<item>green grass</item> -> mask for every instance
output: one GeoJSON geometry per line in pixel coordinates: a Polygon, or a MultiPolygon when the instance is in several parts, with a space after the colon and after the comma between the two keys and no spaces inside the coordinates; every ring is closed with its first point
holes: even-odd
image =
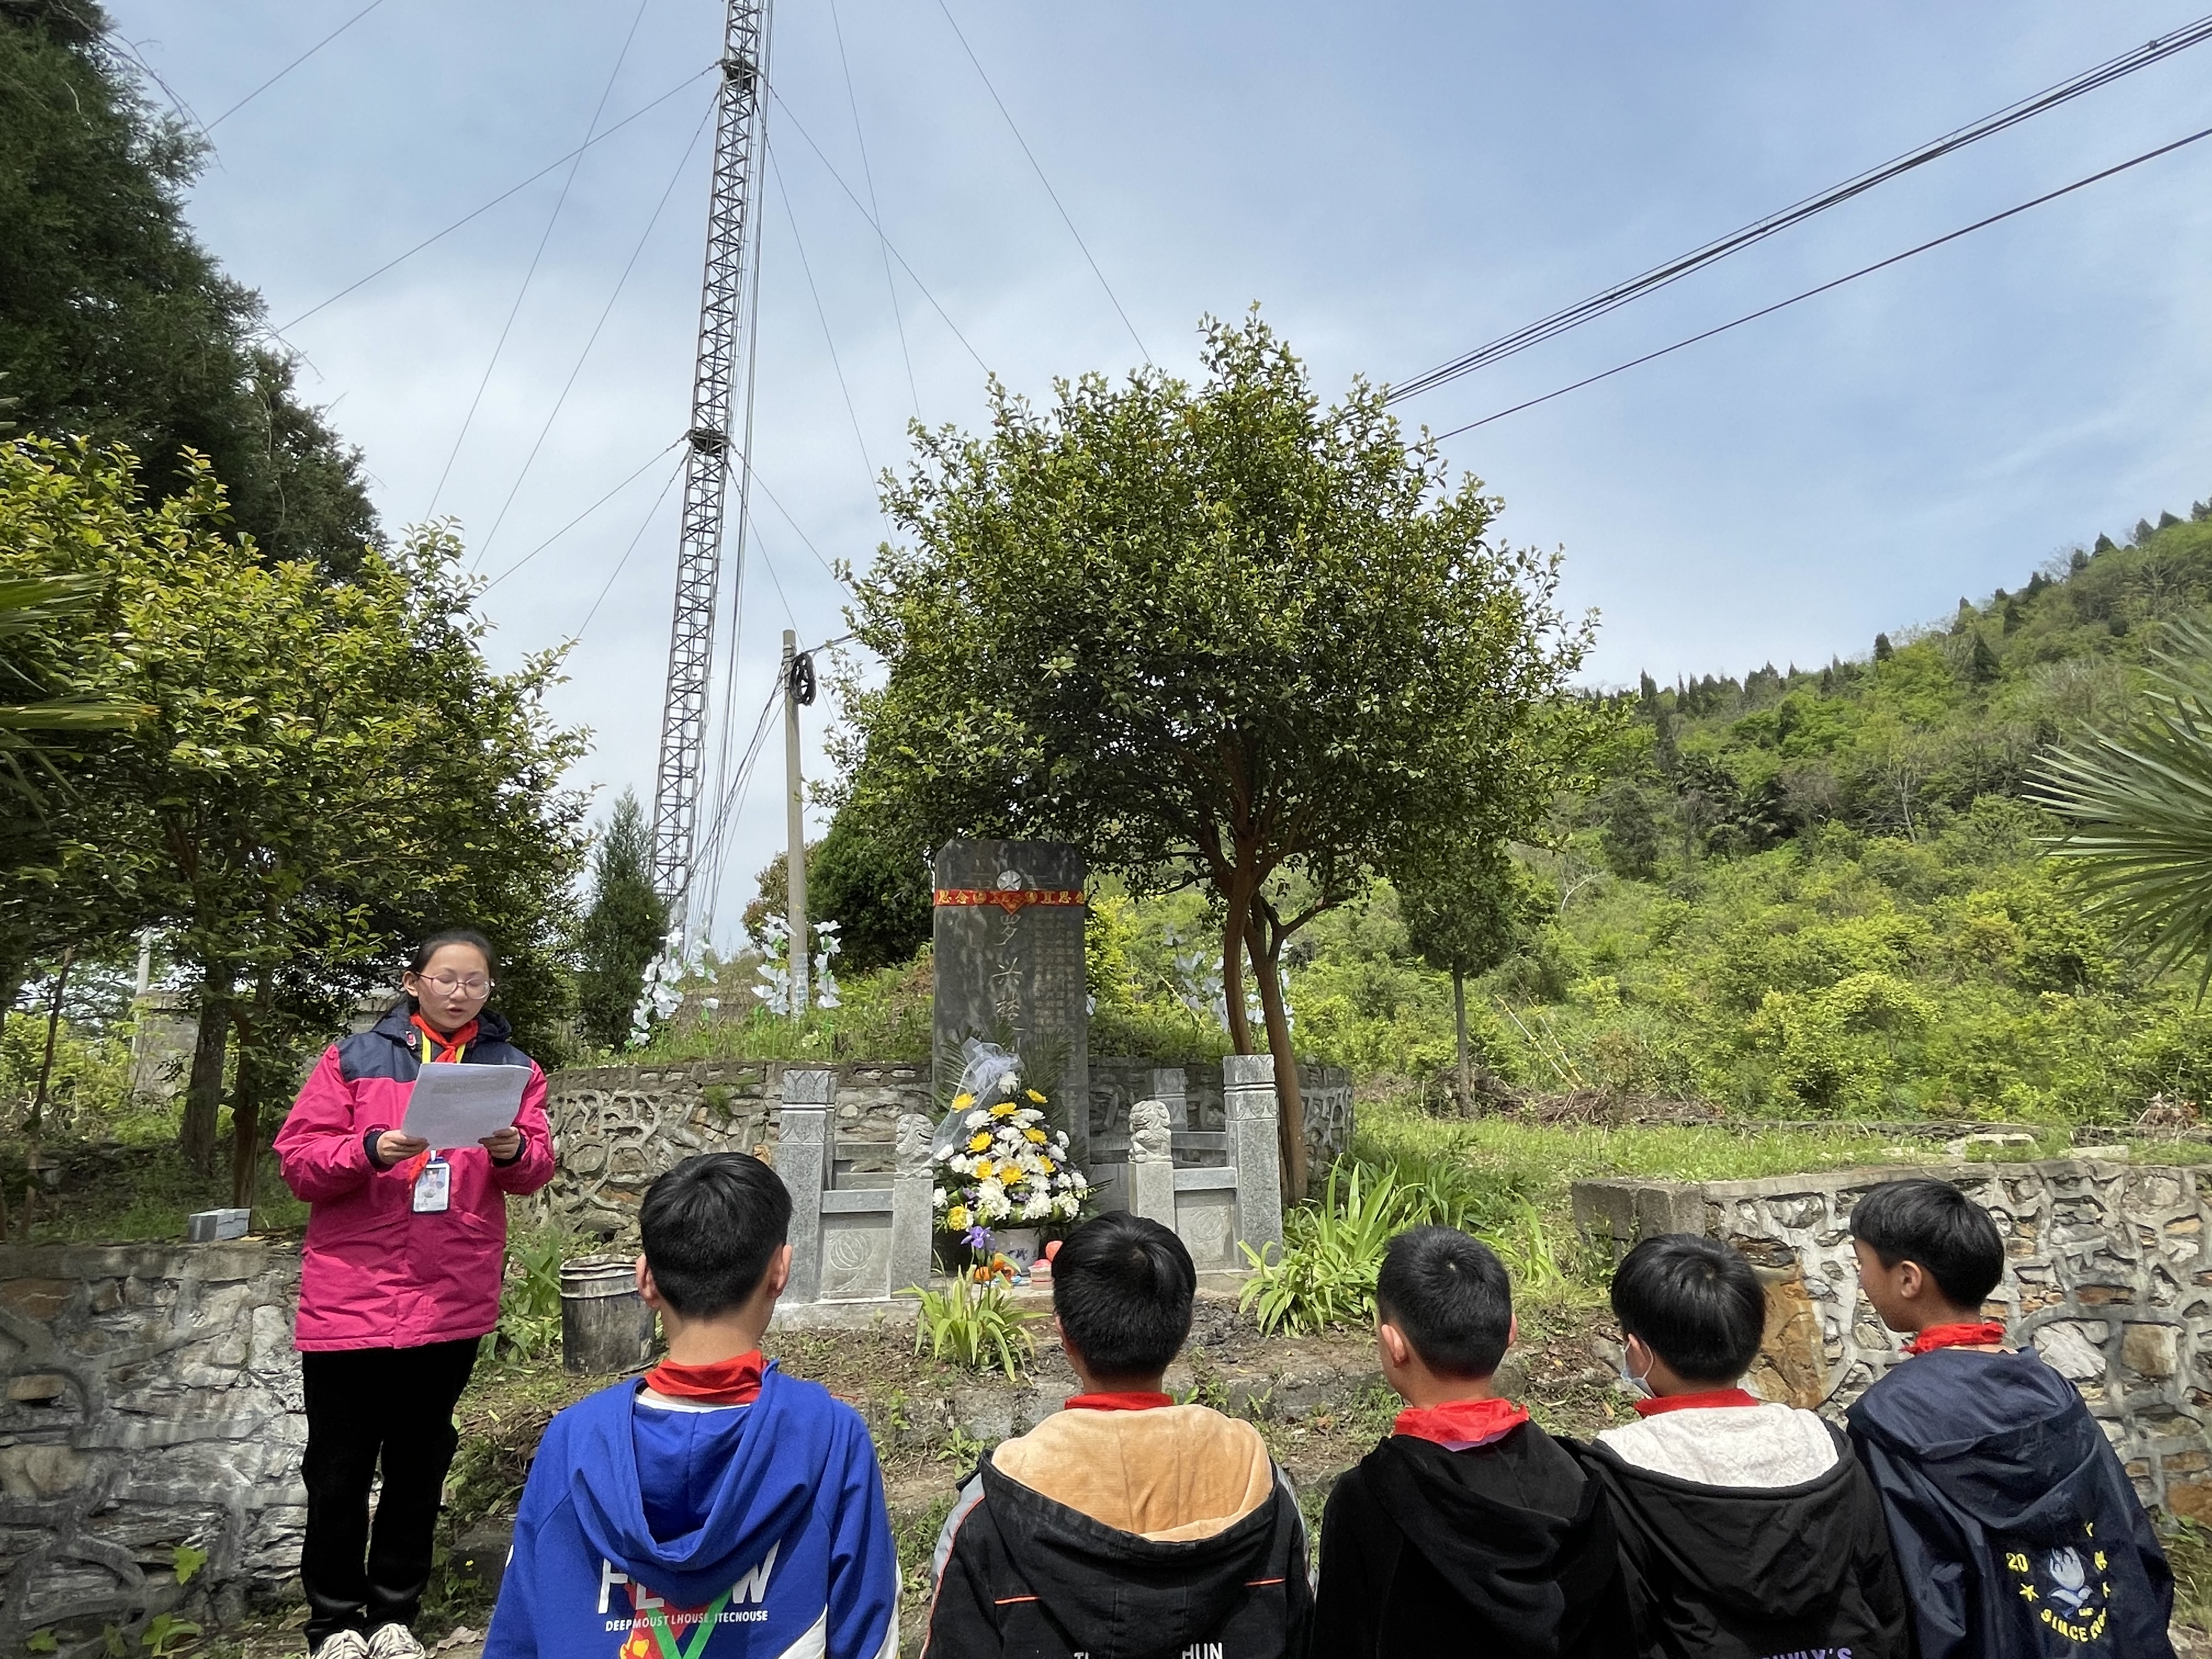
{"type": "MultiPolygon", "coordinates": [[[[29,1241],[39,1243],[182,1241],[190,1212],[230,1205],[229,1148],[227,1138],[217,1145],[214,1174],[203,1176],[184,1163],[175,1149],[173,1125],[166,1139],[138,1144],[49,1142],[43,1152],[63,1164],[60,1190],[40,1194],[33,1202],[29,1241]]],[[[258,1166],[252,1224],[258,1232],[287,1232],[305,1228],[308,1209],[284,1187],[273,1154],[264,1152],[258,1166]]],[[[0,1154],[0,1185],[4,1185],[14,1236],[21,1238],[27,1183],[20,1146],[0,1154]]]]}

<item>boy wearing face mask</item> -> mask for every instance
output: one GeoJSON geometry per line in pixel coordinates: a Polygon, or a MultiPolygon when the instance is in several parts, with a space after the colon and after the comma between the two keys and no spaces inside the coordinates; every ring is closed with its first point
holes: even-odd
{"type": "Polygon", "coordinates": [[[1758,1353],[1765,1324],[1765,1294],[1750,1264],[1736,1251],[1711,1238],[1679,1234],[1645,1238],[1624,1259],[1612,1283],[1611,1302],[1626,1346],[1626,1375],[1642,1392],[1636,1424],[1602,1431],[1583,1457],[1592,1480],[1606,1492],[1619,1538],[1639,1654],[1668,1659],[1762,1659],[1767,1655],[1848,1653],[1854,1659],[1905,1659],[1911,1652],[1906,1610],[1877,1493],[1840,1433],[1812,1412],[1760,1401],[1738,1385],[1758,1353]]]}

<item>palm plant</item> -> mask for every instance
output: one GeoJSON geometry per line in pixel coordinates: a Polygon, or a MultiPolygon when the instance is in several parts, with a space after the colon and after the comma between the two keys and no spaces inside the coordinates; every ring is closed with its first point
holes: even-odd
{"type": "MultiPolygon", "coordinates": [[[[25,764],[30,762],[58,777],[33,733],[82,733],[118,729],[140,719],[144,711],[137,703],[112,695],[83,694],[0,704],[0,785],[35,803],[40,799],[25,764]]],[[[14,661],[7,652],[7,641],[44,631],[93,607],[102,586],[96,579],[76,576],[0,578],[0,666],[13,681],[38,693],[46,689],[14,661]]]]}
{"type": "Polygon", "coordinates": [[[2169,645],[2153,654],[2145,711],[2116,732],[2089,732],[2048,753],[2030,781],[2030,795],[2069,823],[2067,833],[2046,843],[2051,854],[2070,860],[2087,908],[2148,950],[2152,966],[2160,970],[2189,959],[2198,961],[2198,999],[2212,981],[2212,634],[2194,623],[2169,623],[2169,645]]]}

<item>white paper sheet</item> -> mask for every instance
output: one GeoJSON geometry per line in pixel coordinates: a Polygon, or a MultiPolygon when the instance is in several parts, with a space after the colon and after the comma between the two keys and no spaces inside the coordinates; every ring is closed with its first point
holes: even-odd
{"type": "Polygon", "coordinates": [[[461,1063],[433,1063],[422,1066],[409,1099],[402,1133],[425,1140],[435,1150],[469,1146],[514,1122],[531,1072],[528,1066],[461,1063]]]}

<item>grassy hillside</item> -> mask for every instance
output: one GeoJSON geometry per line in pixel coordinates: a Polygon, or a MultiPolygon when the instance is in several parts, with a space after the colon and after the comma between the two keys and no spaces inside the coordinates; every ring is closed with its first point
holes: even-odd
{"type": "MultiPolygon", "coordinates": [[[[2149,977],[2075,902],[2037,845],[2056,828],[2021,793],[2037,753],[2063,733],[2126,717],[2147,661],[2174,619],[2212,606],[2212,502],[2138,525],[2124,545],[2103,536],[1936,624],[1879,637],[1863,657],[1641,688],[1613,699],[1621,720],[1593,795],[1564,805],[1553,845],[1521,849],[1531,884],[1523,951],[1469,988],[1473,1031],[1486,1070],[1512,1086],[1705,1099],[1741,1113],[1779,1117],[2001,1115],[2057,1122],[2132,1120],[2159,1097],[2187,1109],[2212,1091],[2212,1016],[2195,1010],[2193,984],[2149,977]]],[[[1321,919],[1292,943],[1289,987],[1300,1047],[1367,1073],[1440,1079],[1453,1052],[1449,986],[1410,953],[1394,892],[1382,884],[1362,902],[1321,919]]],[[[1095,1053],[1219,1054],[1226,1037],[1206,1006],[1211,926],[1194,896],[1133,903],[1108,885],[1094,908],[1091,945],[1095,1053]]],[[[925,1050],[927,969],[918,963],[848,985],[847,1009],[802,1031],[732,1021],[714,1032],[671,1031],[656,1047],[668,1052],[925,1050]]]]}

